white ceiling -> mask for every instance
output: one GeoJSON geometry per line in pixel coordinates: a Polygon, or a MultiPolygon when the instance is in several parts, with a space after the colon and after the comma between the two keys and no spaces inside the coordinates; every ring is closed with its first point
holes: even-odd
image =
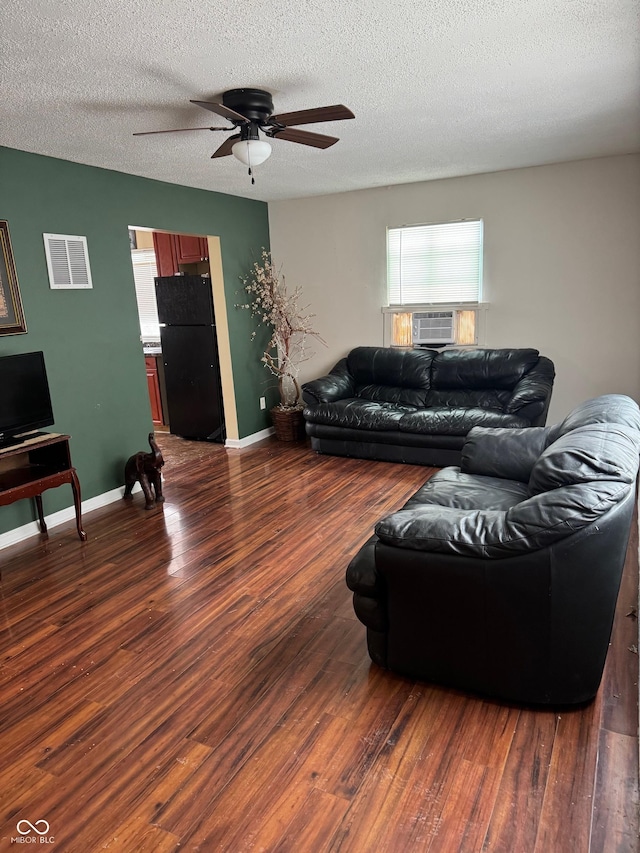
{"type": "Polygon", "coordinates": [[[298,197],[640,151],[640,4],[633,0],[259,0],[2,0],[0,7],[1,145],[189,186],[266,200],[298,197]],[[259,87],[272,93],[277,113],[341,103],[355,112],[355,120],[309,125],[303,129],[339,136],[341,141],[325,151],[275,139],[271,159],[255,170],[257,184],[252,188],[244,166],[232,157],[209,159],[225,135],[206,131],[134,137],[133,131],[226,124],[224,120],[188,102],[218,98],[225,89],[259,87]]]}

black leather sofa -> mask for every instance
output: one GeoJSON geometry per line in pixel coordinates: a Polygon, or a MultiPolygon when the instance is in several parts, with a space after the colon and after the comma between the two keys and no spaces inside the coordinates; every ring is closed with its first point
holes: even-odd
{"type": "Polygon", "coordinates": [[[607,395],[584,403],[554,427],[510,430],[473,428],[464,443],[461,466],[439,470],[399,511],[382,519],[347,569],[347,584],[352,591],[355,612],[366,627],[369,655],[376,664],[407,676],[440,683],[510,701],[561,705],[587,702],[597,693],[606,657],[635,503],[640,441],[640,413],[634,400],[620,395],[607,395]]]}
{"type": "Polygon", "coordinates": [[[329,375],[303,384],[305,428],[313,449],[321,453],[408,463],[441,466],[459,463],[464,437],[473,426],[516,428],[545,425],[554,379],[554,364],[535,349],[495,349],[445,350],[357,347],[334,366],[329,375]]]}

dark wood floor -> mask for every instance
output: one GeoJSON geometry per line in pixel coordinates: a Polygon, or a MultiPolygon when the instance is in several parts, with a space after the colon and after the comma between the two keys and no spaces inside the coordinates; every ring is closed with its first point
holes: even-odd
{"type": "Polygon", "coordinates": [[[398,507],[430,473],[425,468],[315,456],[308,447],[267,441],[240,452],[159,435],[165,460],[166,505],[146,513],[140,493],[132,505],[122,501],[85,516],[86,545],[78,540],[73,522],[53,529],[48,544],[35,539],[1,551],[0,851],[11,849],[18,821],[47,822],[54,849],[63,853],[197,851],[289,851],[293,853],[412,851],[503,851],[509,853],[637,851],[638,822],[637,655],[637,536],[634,526],[604,683],[594,703],[573,711],[523,709],[400,678],[369,665],[363,628],[354,617],[344,579],[345,566],[381,515],[398,507]]]}

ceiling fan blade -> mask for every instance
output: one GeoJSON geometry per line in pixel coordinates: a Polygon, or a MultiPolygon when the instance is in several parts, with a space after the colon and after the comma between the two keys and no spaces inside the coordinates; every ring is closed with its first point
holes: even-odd
{"type": "Polygon", "coordinates": [[[275,122],[286,126],[331,121],[350,119],[354,118],[353,112],[343,105],[332,105],[323,107],[308,109],[270,116],[269,123],[275,122]]]}
{"type": "Polygon", "coordinates": [[[275,129],[267,135],[275,138],[323,149],[328,148],[340,140],[337,137],[327,136],[293,128],[286,128],[282,130],[275,129]]]}
{"type": "Polygon", "coordinates": [[[190,102],[204,108],[232,121],[240,121],[245,124],[247,121],[246,117],[239,113],[217,102],[210,102],[195,100],[190,100],[190,102]]]}
{"type": "Polygon", "coordinates": [[[234,128],[229,127],[199,127],[195,128],[184,128],[176,129],[141,132],[136,132],[132,134],[135,136],[148,135],[166,133],[170,133],[194,131],[206,130],[215,131],[229,131],[234,128]]]}
{"type": "Polygon", "coordinates": [[[211,156],[211,159],[227,156],[232,153],[232,148],[236,141],[240,138],[240,134],[236,134],[232,136],[227,138],[211,156]]]}

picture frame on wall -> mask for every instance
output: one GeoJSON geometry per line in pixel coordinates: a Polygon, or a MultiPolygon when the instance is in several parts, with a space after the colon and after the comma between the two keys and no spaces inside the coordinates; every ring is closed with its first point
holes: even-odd
{"type": "Polygon", "coordinates": [[[0,220],[0,335],[6,335],[26,333],[27,329],[22,304],[10,240],[8,224],[7,220],[0,220]]]}

